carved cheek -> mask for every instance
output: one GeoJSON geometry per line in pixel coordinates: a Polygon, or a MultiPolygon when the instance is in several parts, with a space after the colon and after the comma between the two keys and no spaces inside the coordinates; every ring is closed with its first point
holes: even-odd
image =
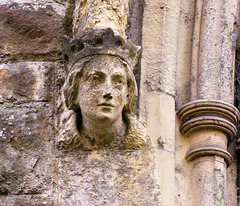
{"type": "Polygon", "coordinates": [[[115,93],[116,98],[120,105],[121,104],[123,106],[125,106],[127,103],[127,91],[124,87],[122,90],[117,90],[115,93]]]}

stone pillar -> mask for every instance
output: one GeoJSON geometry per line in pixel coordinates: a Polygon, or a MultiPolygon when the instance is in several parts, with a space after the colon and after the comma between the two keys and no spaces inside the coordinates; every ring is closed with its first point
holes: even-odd
{"type": "Polygon", "coordinates": [[[193,161],[192,178],[192,182],[194,193],[194,205],[224,205],[226,171],[226,167],[230,165],[232,161],[232,156],[227,150],[228,142],[232,141],[236,134],[236,124],[239,119],[239,111],[233,106],[234,92],[234,19],[233,17],[236,13],[237,1],[226,2],[223,0],[214,0],[206,1],[196,0],[195,23],[193,38],[192,61],[191,101],[183,106],[177,113],[182,123],[179,130],[190,138],[190,148],[186,155],[187,161],[193,161]]]}
{"type": "Polygon", "coordinates": [[[180,7],[180,2],[172,0],[167,1],[163,0],[146,0],[145,3],[143,19],[143,26],[141,70],[140,97],[140,114],[141,118],[145,119],[147,123],[147,130],[151,137],[152,142],[156,155],[156,160],[157,164],[156,173],[159,182],[161,186],[161,206],[175,206],[175,193],[172,191],[175,191],[175,98],[175,80],[177,65],[177,43],[179,19],[180,7]]]}

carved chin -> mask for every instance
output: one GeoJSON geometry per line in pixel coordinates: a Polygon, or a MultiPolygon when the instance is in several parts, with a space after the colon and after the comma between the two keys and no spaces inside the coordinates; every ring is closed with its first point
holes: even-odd
{"type": "Polygon", "coordinates": [[[107,107],[101,107],[103,108],[98,108],[98,110],[94,116],[93,120],[91,117],[89,120],[91,120],[92,119],[94,122],[102,124],[102,123],[106,124],[110,124],[114,122],[118,119],[121,118],[122,114],[122,112],[119,112],[113,111],[113,108],[107,107]]]}
{"type": "Polygon", "coordinates": [[[107,110],[103,111],[97,115],[95,120],[100,123],[111,123],[115,121],[119,118],[119,115],[117,116],[110,112],[106,112],[106,111],[107,110]]]}

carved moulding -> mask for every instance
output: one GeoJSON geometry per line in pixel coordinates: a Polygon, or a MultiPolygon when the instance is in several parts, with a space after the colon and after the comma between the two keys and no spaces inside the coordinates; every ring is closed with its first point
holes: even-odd
{"type": "MultiPolygon", "coordinates": [[[[239,119],[239,111],[232,105],[223,101],[219,100],[198,100],[187,103],[177,112],[177,114],[182,123],[180,126],[180,132],[185,135],[190,136],[193,132],[206,130],[207,129],[211,130],[215,130],[223,132],[227,137],[228,141],[232,141],[236,135],[237,131],[236,125],[239,119]]],[[[215,144],[209,143],[207,139],[206,139],[203,144],[199,144],[199,146],[194,146],[187,152],[186,157],[187,160],[190,161],[202,156],[210,156],[217,155],[224,158],[228,167],[232,161],[232,157],[230,153],[226,149],[227,145],[215,144]]]]}

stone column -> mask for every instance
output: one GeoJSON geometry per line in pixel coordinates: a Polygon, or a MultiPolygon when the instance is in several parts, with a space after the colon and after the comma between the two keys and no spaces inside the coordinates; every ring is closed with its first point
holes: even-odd
{"type": "Polygon", "coordinates": [[[147,123],[147,130],[151,137],[152,142],[156,155],[156,160],[157,164],[156,173],[159,182],[161,186],[161,206],[175,206],[175,193],[172,191],[175,191],[175,115],[175,80],[177,65],[177,43],[179,19],[180,7],[180,1],[168,0],[170,1],[160,0],[146,0],[145,3],[143,19],[143,26],[141,70],[140,97],[140,114],[141,118],[145,119],[147,123]]]}
{"type": "Polygon", "coordinates": [[[239,118],[239,111],[233,106],[234,92],[234,23],[237,7],[237,1],[212,0],[208,1],[196,0],[195,23],[193,37],[191,91],[191,101],[183,106],[178,112],[178,116],[182,122],[180,129],[181,132],[189,137],[190,143],[190,148],[186,155],[187,161],[193,161],[192,180],[194,201],[195,205],[224,205],[226,171],[226,167],[230,165],[232,161],[232,156],[227,150],[228,143],[234,139],[236,134],[236,124],[239,118]]]}

